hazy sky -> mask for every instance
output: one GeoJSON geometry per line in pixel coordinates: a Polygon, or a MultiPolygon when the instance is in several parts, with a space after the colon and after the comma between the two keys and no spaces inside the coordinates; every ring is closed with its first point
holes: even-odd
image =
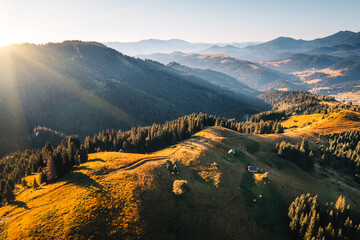
{"type": "Polygon", "coordinates": [[[56,42],[76,39],[80,40],[109,41],[135,41],[151,38],[165,39],[180,38],[188,41],[197,42],[266,41],[281,36],[287,36],[295,38],[310,39],[326,36],[341,30],[360,31],[360,0],[216,0],[151,0],[145,1],[133,0],[10,0],[0,0],[0,45],[24,42],[42,43],[51,41],[56,42]]]}

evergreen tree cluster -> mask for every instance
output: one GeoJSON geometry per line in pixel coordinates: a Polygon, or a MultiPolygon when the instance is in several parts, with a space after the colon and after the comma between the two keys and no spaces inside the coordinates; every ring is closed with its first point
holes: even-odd
{"type": "Polygon", "coordinates": [[[155,124],[145,127],[134,127],[128,131],[105,130],[91,137],[86,137],[83,146],[77,136],[71,136],[62,141],[55,149],[48,141],[41,150],[26,150],[22,152],[16,152],[5,157],[0,160],[0,203],[9,202],[14,199],[13,191],[16,184],[20,184],[23,177],[32,173],[41,172],[41,180],[49,182],[61,177],[67,172],[71,170],[73,166],[87,161],[87,154],[102,151],[119,151],[135,153],[143,153],[152,152],[186,139],[190,137],[195,133],[200,131],[209,126],[220,126],[240,132],[245,133],[255,133],[259,134],[272,133],[282,133],[283,129],[280,122],[276,121],[266,121],[254,122],[248,121],[239,123],[228,119],[200,113],[184,116],[164,124],[155,124]]]}
{"type": "Polygon", "coordinates": [[[86,137],[84,145],[88,152],[91,153],[101,151],[119,151],[135,153],[143,153],[152,152],[163,148],[166,146],[177,143],[177,142],[188,138],[193,134],[200,131],[208,126],[214,126],[217,118],[215,117],[200,113],[201,114],[195,114],[184,116],[170,122],[166,122],[165,124],[153,124],[152,126],[142,127],[133,127],[130,131],[112,130],[106,130],[94,135],[93,137],[86,137]]]}
{"type": "Polygon", "coordinates": [[[261,120],[266,121],[279,121],[286,117],[287,116],[285,112],[286,111],[266,111],[253,115],[249,120],[249,121],[259,123],[261,120]]]}
{"type": "Polygon", "coordinates": [[[39,172],[41,173],[40,177],[41,183],[47,181],[51,181],[63,175],[75,165],[87,161],[87,154],[86,150],[80,142],[77,136],[70,136],[54,149],[50,143],[46,143],[42,149],[38,150],[26,150],[22,152],[15,152],[0,159],[0,204],[7,202],[11,202],[14,198],[13,190],[15,189],[15,184],[24,184],[27,182],[22,182],[22,178],[33,173],[39,172]]]}
{"type": "Polygon", "coordinates": [[[319,148],[322,154],[320,165],[325,166],[330,166],[335,169],[348,171],[354,174],[359,179],[360,169],[360,131],[356,130],[348,130],[340,133],[336,133],[325,136],[327,140],[326,146],[322,145],[319,148]]]}
{"type": "Polygon", "coordinates": [[[273,106],[272,109],[273,111],[280,110],[285,111],[289,114],[308,114],[320,112],[325,108],[327,108],[327,105],[321,103],[321,101],[335,101],[335,98],[328,97],[321,95],[313,94],[307,91],[300,90],[296,91],[281,91],[271,90],[259,96],[262,99],[273,106]]]}
{"type": "Polygon", "coordinates": [[[120,151],[134,153],[143,153],[152,152],[173,144],[188,138],[195,133],[200,131],[209,126],[220,126],[243,133],[254,133],[258,134],[275,133],[283,133],[283,128],[280,122],[274,121],[269,121],[265,122],[261,120],[259,123],[249,121],[243,122],[237,122],[227,119],[201,113],[197,114],[194,113],[163,124],[153,124],[152,126],[142,127],[133,127],[130,131],[112,130],[106,130],[94,135],[93,137],[86,137],[84,145],[88,152],[91,153],[103,151],[120,151]]]}
{"type": "Polygon", "coordinates": [[[246,133],[265,134],[277,133],[281,133],[285,132],[283,127],[279,121],[266,121],[260,120],[260,122],[253,122],[249,121],[237,123],[236,126],[237,126],[235,130],[242,133],[246,133]]]}
{"type": "Polygon", "coordinates": [[[356,224],[352,219],[350,212],[350,205],[346,206],[345,197],[341,196],[337,199],[336,203],[326,203],[326,206],[321,208],[318,203],[317,196],[313,197],[309,194],[303,194],[295,199],[290,205],[288,214],[290,221],[289,228],[302,239],[307,240],[335,240],[346,239],[350,240],[360,239],[360,224],[356,224]]]}
{"type": "Polygon", "coordinates": [[[325,114],[336,111],[345,109],[347,110],[360,111],[359,107],[351,104],[338,104],[333,106],[323,103],[324,102],[336,101],[334,97],[327,96],[314,94],[307,91],[302,90],[292,91],[284,91],[270,90],[259,96],[262,99],[266,102],[272,105],[272,111],[279,112],[285,111],[287,116],[294,115],[309,114],[320,113],[325,114]]]}
{"type": "Polygon", "coordinates": [[[283,141],[280,143],[276,144],[275,151],[277,155],[294,163],[300,167],[302,169],[306,171],[312,171],[314,168],[314,163],[312,150],[311,152],[308,145],[308,140],[305,136],[302,141],[301,145],[298,144],[294,145],[290,143],[283,141]]]}

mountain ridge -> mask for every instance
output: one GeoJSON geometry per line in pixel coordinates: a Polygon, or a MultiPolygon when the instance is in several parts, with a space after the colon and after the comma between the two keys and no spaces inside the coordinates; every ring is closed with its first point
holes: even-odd
{"type": "MultiPolygon", "coordinates": [[[[268,89],[273,88],[272,83],[278,81],[282,81],[289,85],[293,85],[293,82],[297,80],[292,76],[275,71],[261,66],[256,63],[250,61],[235,59],[235,58],[220,54],[202,54],[192,53],[188,54],[179,52],[174,52],[170,54],[157,54],[142,56],[144,58],[149,58],[160,62],[166,64],[170,62],[177,62],[188,67],[204,69],[208,69],[221,72],[235,78],[253,88],[260,89],[268,89]]],[[[296,89],[295,84],[292,89],[296,89]]]]}
{"type": "Polygon", "coordinates": [[[311,40],[296,39],[289,37],[282,36],[266,42],[239,48],[210,47],[206,49],[199,51],[199,53],[222,54],[228,55],[232,57],[244,60],[257,61],[264,61],[279,60],[282,58],[288,57],[296,53],[304,53],[311,50],[322,47],[330,47],[343,44],[354,45],[360,43],[360,32],[344,31],[340,31],[336,33],[322,38],[318,38],[311,40]]]}
{"type": "Polygon", "coordinates": [[[155,122],[162,122],[173,119],[184,114],[189,114],[193,112],[207,112],[220,115],[225,114],[231,107],[232,103],[236,105],[237,113],[232,112],[236,117],[240,117],[242,110],[257,111],[246,99],[248,98],[221,88],[195,76],[184,76],[177,74],[169,67],[152,64],[142,60],[129,57],[102,45],[77,41],[67,41],[60,44],[35,45],[25,44],[0,49],[0,59],[7,59],[6,64],[0,65],[0,74],[3,79],[8,79],[0,90],[0,103],[5,114],[0,118],[2,130],[4,134],[2,141],[2,149],[7,148],[16,151],[10,146],[29,147],[27,136],[35,126],[44,126],[62,132],[67,135],[77,134],[82,138],[106,128],[119,128],[128,129],[135,125],[151,124],[155,122]],[[15,136],[13,141],[5,141],[7,135],[15,136]],[[19,94],[9,96],[9,89],[19,94]],[[15,144],[19,139],[23,139],[24,144],[15,144]]]}

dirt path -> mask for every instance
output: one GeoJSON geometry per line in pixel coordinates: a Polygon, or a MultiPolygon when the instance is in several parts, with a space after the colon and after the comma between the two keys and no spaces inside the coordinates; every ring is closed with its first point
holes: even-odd
{"type": "Polygon", "coordinates": [[[156,161],[165,160],[169,159],[175,155],[181,148],[184,145],[180,145],[174,152],[167,156],[158,156],[141,158],[131,163],[114,170],[109,173],[105,175],[100,178],[96,179],[96,181],[100,181],[110,176],[115,175],[121,171],[133,170],[141,166],[146,163],[156,161]]]}
{"type": "MultiPolygon", "coordinates": [[[[96,181],[100,181],[108,177],[116,174],[121,171],[123,171],[132,170],[137,168],[148,162],[164,160],[169,159],[177,153],[181,148],[182,147],[178,147],[174,152],[167,156],[158,156],[150,157],[152,156],[141,158],[131,163],[124,166],[122,166],[101,177],[101,178],[96,179],[96,181]]],[[[21,215],[23,215],[35,209],[47,206],[61,201],[65,199],[67,197],[62,198],[52,202],[30,208],[25,209],[19,212],[9,215],[13,210],[18,209],[16,208],[15,208],[8,212],[6,216],[0,219],[0,223],[4,222],[12,218],[15,218],[21,215]]],[[[39,195],[30,200],[31,201],[50,193],[56,190],[69,184],[73,183],[73,181],[70,181],[49,191],[41,195],[39,195]]]]}
{"type": "MultiPolygon", "coordinates": [[[[63,197],[63,198],[57,200],[44,204],[30,208],[28,208],[22,211],[9,215],[6,216],[1,219],[0,218],[0,223],[1,223],[11,218],[17,217],[17,216],[25,214],[28,212],[38,208],[44,207],[64,200],[67,197],[63,197]]],[[[11,212],[10,210],[9,214],[11,212]]],[[[64,186],[63,184],[62,186],[64,186]]]]}

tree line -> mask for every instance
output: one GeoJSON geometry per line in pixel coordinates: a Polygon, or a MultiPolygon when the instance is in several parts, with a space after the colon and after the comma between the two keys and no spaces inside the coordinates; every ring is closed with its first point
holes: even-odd
{"type": "MultiPolygon", "coordinates": [[[[15,198],[13,191],[15,188],[15,184],[19,184],[22,183],[22,178],[33,173],[41,173],[40,180],[40,184],[44,182],[49,182],[61,177],[74,166],[86,161],[87,161],[87,151],[81,143],[77,136],[70,136],[54,149],[50,143],[46,143],[42,149],[38,150],[26,150],[22,152],[16,152],[8,155],[0,159],[0,205],[6,202],[10,202],[15,198]]],[[[23,185],[27,185],[24,182],[23,185]]]]}
{"type": "Polygon", "coordinates": [[[294,115],[311,114],[318,113],[327,114],[331,112],[335,112],[343,109],[357,111],[357,113],[360,109],[359,107],[350,103],[345,104],[343,103],[330,106],[325,102],[336,102],[336,99],[333,97],[322,95],[314,94],[307,91],[302,90],[292,91],[284,91],[270,90],[259,96],[259,98],[272,105],[272,112],[286,112],[286,116],[294,115]]]}
{"type": "Polygon", "coordinates": [[[356,130],[349,130],[339,133],[335,133],[324,136],[327,140],[325,145],[321,145],[319,148],[322,155],[320,162],[320,165],[325,166],[329,166],[335,169],[340,170],[344,170],[350,172],[354,174],[357,180],[360,180],[360,141],[360,131],[356,130]]]}
{"type": "Polygon", "coordinates": [[[236,122],[225,118],[221,118],[214,116],[200,113],[196,114],[187,115],[161,125],[159,124],[153,124],[152,126],[142,127],[133,127],[130,131],[112,130],[106,130],[94,135],[93,137],[86,137],[84,145],[90,154],[91,153],[102,151],[120,151],[134,153],[143,153],[152,152],[163,148],[166,146],[171,145],[188,138],[195,133],[200,131],[209,126],[220,126],[243,133],[267,134],[270,133],[283,133],[283,128],[280,122],[276,121],[267,121],[253,122],[249,121],[243,122],[236,122]]]}
{"type": "Polygon", "coordinates": [[[276,121],[265,121],[253,122],[249,121],[243,122],[237,122],[227,119],[201,113],[197,114],[194,113],[163,124],[154,124],[150,126],[142,127],[134,127],[130,130],[126,131],[116,130],[105,130],[91,137],[86,137],[83,146],[77,136],[71,136],[62,141],[55,149],[48,141],[40,150],[27,150],[7,155],[0,160],[0,203],[11,202],[14,198],[13,192],[15,185],[21,183],[22,178],[33,173],[41,173],[42,182],[51,182],[61,177],[67,172],[71,170],[73,166],[87,161],[87,154],[102,151],[119,151],[133,153],[145,153],[152,152],[186,139],[190,137],[195,133],[200,131],[209,126],[220,126],[243,133],[254,133],[258,134],[277,133],[284,132],[280,122],[276,121]]]}
{"type": "Polygon", "coordinates": [[[290,161],[291,161],[297,165],[302,169],[306,171],[312,171],[314,168],[314,162],[312,150],[311,152],[308,145],[308,138],[304,137],[301,144],[300,145],[298,144],[294,145],[290,143],[283,141],[281,143],[277,143],[275,149],[276,154],[281,157],[290,161]]]}
{"type": "Polygon", "coordinates": [[[335,203],[328,203],[323,207],[319,207],[317,196],[312,197],[309,193],[307,194],[303,194],[294,200],[289,207],[288,216],[290,220],[289,227],[299,238],[306,240],[335,240],[346,239],[350,240],[360,239],[360,224],[353,221],[350,210],[350,206],[346,204],[346,198],[340,195],[335,203]]]}

